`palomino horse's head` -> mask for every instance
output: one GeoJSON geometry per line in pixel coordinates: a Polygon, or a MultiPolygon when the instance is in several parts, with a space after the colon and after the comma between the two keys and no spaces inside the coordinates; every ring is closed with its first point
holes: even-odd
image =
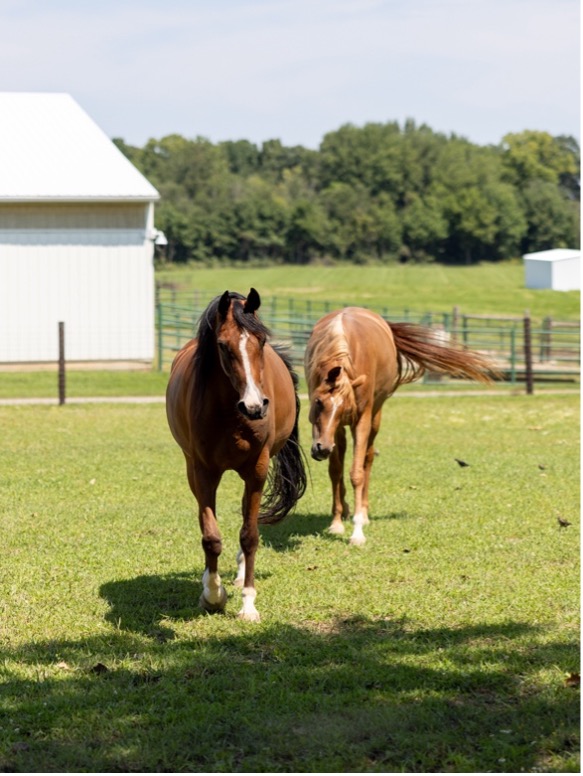
{"type": "Polygon", "coordinates": [[[312,439],[311,456],[318,461],[324,460],[329,457],[335,446],[335,437],[338,426],[350,424],[356,410],[356,401],[354,390],[366,381],[364,374],[354,379],[350,379],[344,368],[339,365],[324,369],[320,383],[310,392],[311,396],[310,414],[309,419],[312,426],[312,439]]]}
{"type": "Polygon", "coordinates": [[[218,302],[215,330],[216,339],[221,367],[238,395],[237,408],[242,415],[251,420],[264,418],[268,410],[269,400],[263,393],[264,346],[267,338],[268,330],[255,314],[260,305],[260,295],[252,287],[247,298],[226,291],[218,302]]]}

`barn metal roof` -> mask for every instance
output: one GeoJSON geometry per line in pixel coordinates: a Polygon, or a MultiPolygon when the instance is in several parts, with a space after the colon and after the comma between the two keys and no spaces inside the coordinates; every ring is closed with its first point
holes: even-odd
{"type": "Polygon", "coordinates": [[[525,254],[523,255],[523,259],[530,260],[552,262],[567,259],[579,258],[581,253],[580,250],[572,249],[558,249],[553,249],[525,254]]]}
{"type": "Polygon", "coordinates": [[[153,201],[159,198],[158,192],[128,160],[70,95],[62,93],[36,93],[0,92],[0,202],[79,201],[153,201]]]}

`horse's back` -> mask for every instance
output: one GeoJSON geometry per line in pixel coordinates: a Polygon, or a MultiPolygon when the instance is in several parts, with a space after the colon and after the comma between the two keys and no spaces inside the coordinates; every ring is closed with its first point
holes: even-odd
{"type": "Polygon", "coordinates": [[[341,310],[327,314],[314,327],[306,352],[306,372],[309,380],[311,375],[315,373],[320,365],[335,362],[348,364],[354,378],[362,374],[366,374],[375,393],[386,393],[394,384],[398,369],[396,349],[390,327],[381,316],[365,308],[355,307],[347,307],[341,310]]]}

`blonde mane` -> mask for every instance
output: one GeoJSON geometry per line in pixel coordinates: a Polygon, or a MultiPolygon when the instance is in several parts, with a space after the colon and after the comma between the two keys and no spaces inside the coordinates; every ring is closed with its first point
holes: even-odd
{"type": "Polygon", "coordinates": [[[342,322],[343,311],[340,311],[337,315],[314,329],[310,346],[305,355],[305,366],[306,374],[317,376],[320,380],[323,370],[332,366],[340,365],[349,377],[354,377],[353,372],[354,371],[348,344],[342,322]]]}

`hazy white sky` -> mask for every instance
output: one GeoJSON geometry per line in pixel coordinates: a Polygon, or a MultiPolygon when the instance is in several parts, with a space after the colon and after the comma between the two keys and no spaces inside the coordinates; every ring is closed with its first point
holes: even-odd
{"type": "Polygon", "coordinates": [[[57,91],[70,93],[108,134],[141,146],[150,138],[176,133],[189,137],[204,136],[212,141],[246,139],[259,143],[272,138],[317,149],[324,135],[346,123],[402,121],[409,117],[436,130],[465,136],[477,144],[498,143],[505,133],[533,129],[580,137],[580,0],[99,0],[0,0],[0,91],[57,91]]]}

